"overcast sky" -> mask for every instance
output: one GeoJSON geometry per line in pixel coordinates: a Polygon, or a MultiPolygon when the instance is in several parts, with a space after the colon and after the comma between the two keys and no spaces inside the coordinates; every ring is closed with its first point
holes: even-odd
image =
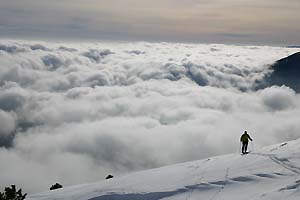
{"type": "Polygon", "coordinates": [[[0,36],[5,37],[22,37],[64,39],[86,39],[133,40],[164,41],[219,43],[275,44],[295,45],[300,43],[300,27],[298,23],[300,16],[300,0],[285,1],[281,0],[267,0],[263,1],[253,0],[142,0],[25,0],[0,0],[0,36]]]}

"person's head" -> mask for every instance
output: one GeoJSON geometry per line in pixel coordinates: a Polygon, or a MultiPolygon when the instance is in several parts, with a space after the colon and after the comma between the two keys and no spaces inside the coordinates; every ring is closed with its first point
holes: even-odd
{"type": "Polygon", "coordinates": [[[244,131],[244,134],[247,134],[247,131],[244,131]]]}

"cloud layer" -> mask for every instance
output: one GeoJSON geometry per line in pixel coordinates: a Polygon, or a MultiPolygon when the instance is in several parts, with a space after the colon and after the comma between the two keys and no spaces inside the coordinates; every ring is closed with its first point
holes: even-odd
{"type": "Polygon", "coordinates": [[[256,147],[298,138],[300,134],[299,116],[300,112],[299,95],[289,88],[276,86],[257,91],[254,90],[256,82],[269,72],[267,65],[298,50],[286,48],[262,46],[243,46],[161,43],[52,43],[15,40],[16,41],[0,41],[0,187],[16,183],[29,192],[47,190],[55,181],[67,185],[103,179],[108,173],[118,174],[227,153],[238,151],[240,135],[246,128],[254,139],[256,147]]]}

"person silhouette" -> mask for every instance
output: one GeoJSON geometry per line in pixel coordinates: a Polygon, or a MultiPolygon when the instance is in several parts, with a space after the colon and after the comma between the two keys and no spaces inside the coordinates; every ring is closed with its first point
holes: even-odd
{"type": "Polygon", "coordinates": [[[242,154],[247,154],[248,152],[247,153],[248,141],[251,140],[252,142],[252,139],[247,132],[246,130],[242,136],[241,136],[240,140],[242,144],[242,154]]]}

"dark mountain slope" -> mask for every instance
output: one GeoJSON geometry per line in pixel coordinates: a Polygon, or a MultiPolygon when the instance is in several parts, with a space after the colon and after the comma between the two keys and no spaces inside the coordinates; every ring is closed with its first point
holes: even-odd
{"type": "Polygon", "coordinates": [[[300,92],[300,52],[299,52],[284,58],[283,58],[274,63],[270,68],[274,71],[267,77],[266,82],[267,86],[277,85],[282,86],[280,85],[285,85],[293,89],[298,93],[300,92]]]}

